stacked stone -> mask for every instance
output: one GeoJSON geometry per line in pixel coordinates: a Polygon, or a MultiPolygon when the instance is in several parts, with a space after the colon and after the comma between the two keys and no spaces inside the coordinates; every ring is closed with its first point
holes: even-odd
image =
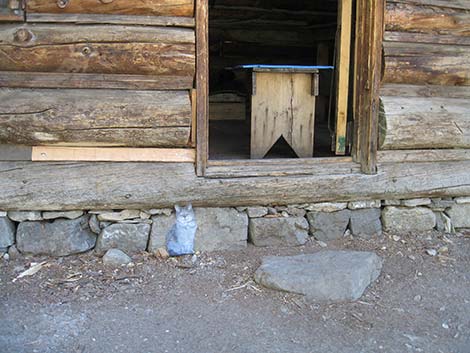
{"type": "MultiPolygon", "coordinates": [[[[394,233],[429,231],[433,229],[450,233],[462,228],[470,228],[470,197],[454,198],[426,198],[402,200],[379,200],[348,202],[322,203],[269,207],[208,208],[194,208],[198,227],[195,244],[196,251],[239,250],[246,248],[248,239],[256,246],[298,246],[304,244],[312,237],[323,243],[350,235],[367,239],[380,236],[383,230],[394,233]]],[[[111,250],[115,259],[118,249],[128,256],[145,251],[154,253],[165,247],[166,235],[175,222],[175,213],[170,209],[149,209],[145,210],[102,210],[53,212],[27,211],[0,211],[0,255],[7,254],[7,258],[21,254],[64,256],[86,252],[94,249],[96,254],[102,255],[111,250]]]]}

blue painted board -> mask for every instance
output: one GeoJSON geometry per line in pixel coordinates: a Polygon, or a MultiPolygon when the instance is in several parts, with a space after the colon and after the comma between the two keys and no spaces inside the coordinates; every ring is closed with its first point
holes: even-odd
{"type": "Polygon", "coordinates": [[[258,69],[256,68],[265,69],[289,69],[308,70],[316,70],[314,69],[323,70],[330,70],[334,69],[334,66],[311,66],[289,65],[267,65],[251,64],[249,65],[241,65],[234,67],[236,68],[249,69],[258,69]]]}

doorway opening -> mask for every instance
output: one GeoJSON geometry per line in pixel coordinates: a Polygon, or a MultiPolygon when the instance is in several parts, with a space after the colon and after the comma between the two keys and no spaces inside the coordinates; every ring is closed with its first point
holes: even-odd
{"type": "MultiPolygon", "coordinates": [[[[343,112],[338,130],[338,99],[339,71],[332,68],[338,67],[341,52],[341,15],[337,0],[322,1],[250,0],[239,1],[227,0],[209,0],[209,160],[226,160],[329,157],[348,154],[350,141],[346,139],[349,112],[343,112]]],[[[351,32],[349,27],[347,51],[350,53],[351,32]]],[[[346,80],[346,102],[350,91],[350,83],[346,80]]],[[[349,23],[350,28],[352,15],[350,12],[349,23]]],[[[350,58],[348,53],[348,70],[350,58]]]]}

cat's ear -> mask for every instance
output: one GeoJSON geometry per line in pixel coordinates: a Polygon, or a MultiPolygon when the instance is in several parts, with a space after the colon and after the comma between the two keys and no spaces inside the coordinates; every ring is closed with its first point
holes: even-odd
{"type": "Polygon", "coordinates": [[[175,209],[177,213],[178,211],[178,214],[181,210],[181,207],[179,205],[175,205],[175,209]]]}
{"type": "Polygon", "coordinates": [[[192,204],[188,204],[187,206],[187,210],[189,210],[189,211],[193,209],[192,204]]]}

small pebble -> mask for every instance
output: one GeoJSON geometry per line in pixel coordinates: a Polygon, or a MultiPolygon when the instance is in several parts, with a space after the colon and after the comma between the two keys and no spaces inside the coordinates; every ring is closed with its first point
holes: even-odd
{"type": "Polygon", "coordinates": [[[426,253],[429,255],[435,257],[433,256],[437,256],[437,250],[433,249],[426,249],[426,253]]]}
{"type": "Polygon", "coordinates": [[[400,241],[401,239],[399,236],[395,235],[393,235],[392,239],[396,242],[400,241]]]}
{"type": "Polygon", "coordinates": [[[11,260],[10,259],[10,255],[7,253],[6,252],[3,256],[3,259],[7,261],[11,260]]]}
{"type": "Polygon", "coordinates": [[[448,324],[444,322],[442,325],[443,328],[445,329],[449,329],[450,328],[448,324]]]}
{"type": "Polygon", "coordinates": [[[321,241],[317,241],[317,242],[319,246],[324,248],[328,246],[325,242],[321,241]]]}
{"type": "Polygon", "coordinates": [[[414,301],[416,302],[420,302],[422,299],[423,298],[419,295],[417,295],[414,297],[414,301]]]}

